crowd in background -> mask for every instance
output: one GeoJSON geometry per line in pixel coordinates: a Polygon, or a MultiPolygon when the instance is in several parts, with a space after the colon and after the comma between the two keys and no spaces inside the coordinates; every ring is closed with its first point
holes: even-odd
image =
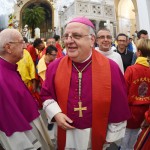
{"type": "MultiPolygon", "coordinates": [[[[140,57],[139,50],[137,46],[138,41],[141,39],[148,39],[148,32],[145,30],[141,30],[137,33],[136,37],[132,38],[123,33],[119,33],[115,39],[116,40],[112,41],[112,36],[109,30],[105,28],[104,29],[100,29],[98,33],[97,34],[95,46],[97,47],[92,47],[98,51],[99,51],[107,57],[115,61],[119,66],[121,70],[125,77],[128,87],[128,96],[130,96],[131,91],[129,90],[134,90],[128,82],[132,83],[132,81],[131,76],[132,76],[137,73],[133,72],[130,72],[128,67],[133,65],[137,63],[137,58],[140,57]],[[110,48],[113,53],[113,57],[112,55],[106,53],[108,50],[110,54],[110,48]],[[105,47],[101,42],[106,41],[106,50],[105,47]],[[106,35],[105,37],[105,32],[110,34],[106,35]],[[102,31],[102,35],[100,34],[102,31]],[[103,34],[104,31],[104,36],[103,34]],[[108,48],[107,46],[108,43],[108,48]],[[114,56],[115,53],[115,58],[114,56]]],[[[64,48],[63,40],[63,36],[61,40],[59,35],[55,35],[54,37],[51,37],[46,40],[41,38],[42,39],[35,39],[35,40],[32,44],[27,43],[27,41],[25,40],[27,44],[26,50],[29,52],[32,58],[35,69],[36,68],[35,72],[35,76],[33,79],[31,76],[34,91],[40,91],[41,84],[42,84],[45,79],[45,75],[47,67],[51,62],[60,57],[67,55],[67,52],[65,46],[64,48]],[[34,78],[36,82],[36,90],[34,87],[34,78]]],[[[149,107],[149,102],[145,103],[144,109],[142,105],[144,104],[142,104],[137,107],[141,106],[138,110],[138,108],[134,108],[135,106],[129,102],[129,107],[131,107],[131,113],[135,113],[135,109],[142,112],[137,115],[140,115],[140,117],[135,114],[135,116],[128,121],[125,137],[123,140],[122,145],[122,150],[133,149],[134,146],[138,137],[140,130],[140,126],[141,124],[144,120],[144,114],[149,107]],[[140,121],[135,119],[137,119],[140,118],[140,121]]],[[[39,100],[39,105],[41,109],[42,107],[42,103],[41,105],[40,97],[35,94],[39,100]]],[[[48,127],[52,130],[53,124],[53,123],[49,123],[48,127]]],[[[148,54],[143,57],[148,57],[149,55],[148,54]]],[[[147,75],[149,79],[150,74],[147,74],[147,75]]],[[[32,90],[33,95],[34,97],[34,93],[32,90]]],[[[150,87],[149,84],[147,88],[150,87]]],[[[31,73],[28,74],[32,75],[31,73]]],[[[146,79],[146,74],[145,77],[146,79]]]]}
{"type": "MultiPolygon", "coordinates": [[[[119,145],[121,150],[129,150],[134,149],[135,144],[141,131],[141,126],[145,119],[145,113],[148,121],[149,117],[148,111],[150,102],[150,73],[149,69],[150,61],[150,43],[147,31],[143,30],[138,31],[136,35],[132,38],[123,33],[118,34],[114,41],[113,41],[111,32],[106,28],[102,28],[96,33],[95,42],[94,46],[92,48],[95,52],[95,50],[112,60],[119,66],[120,70],[124,76],[127,87],[128,103],[130,109],[131,115],[130,119],[127,120],[127,127],[125,132],[125,136],[119,145]]],[[[64,45],[64,40],[67,38],[75,39],[78,38],[75,34],[67,37],[64,35],[60,40],[60,35],[54,35],[54,37],[50,37],[46,39],[42,37],[35,39],[33,43],[29,43],[27,38],[23,37],[24,44],[23,45],[23,58],[17,62],[18,70],[20,74],[22,79],[36,101],[38,105],[39,110],[42,110],[42,101],[40,95],[41,88],[46,78],[46,74],[47,68],[49,64],[67,55],[67,51],[64,45]]],[[[54,127],[54,123],[48,120],[48,124],[46,123],[48,127],[50,134],[54,134],[52,131],[54,127]]],[[[46,122],[48,118],[44,114],[42,117],[46,122]]],[[[53,140],[53,135],[51,135],[51,140],[55,143],[53,140]]]]}

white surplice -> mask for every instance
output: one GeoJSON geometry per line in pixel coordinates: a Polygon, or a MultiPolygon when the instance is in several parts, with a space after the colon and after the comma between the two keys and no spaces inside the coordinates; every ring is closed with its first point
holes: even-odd
{"type": "MultiPolygon", "coordinates": [[[[91,143],[91,133],[92,129],[90,128],[86,128],[88,129],[79,129],[67,130],[66,133],[66,143],[65,150],[90,150],[92,146],[91,143]]],[[[109,123],[108,125],[106,139],[107,142],[114,142],[119,140],[124,137],[125,133],[126,126],[127,122],[125,121],[118,123],[109,123]]],[[[58,104],[55,100],[51,99],[47,100],[46,100],[43,105],[43,108],[46,112],[49,119],[50,120],[58,113],[62,112],[58,104]]],[[[54,135],[57,142],[57,128],[55,123],[54,131],[55,135],[54,135]]],[[[107,145],[104,144],[103,149],[106,149],[107,145]]]]}
{"type": "Polygon", "coordinates": [[[121,54],[119,54],[112,49],[112,48],[108,51],[106,51],[106,52],[99,49],[99,47],[96,47],[95,50],[96,50],[108,58],[116,62],[118,65],[122,73],[124,74],[124,71],[122,59],[120,55],[121,54]]]}
{"type": "Polygon", "coordinates": [[[33,122],[29,124],[32,126],[32,130],[30,130],[22,132],[16,132],[12,134],[12,135],[8,137],[4,132],[0,131],[0,144],[7,150],[38,150],[36,149],[41,148],[41,150],[53,150],[52,144],[48,134],[48,130],[47,130],[41,117],[40,115],[37,119],[33,120],[33,122]]]}

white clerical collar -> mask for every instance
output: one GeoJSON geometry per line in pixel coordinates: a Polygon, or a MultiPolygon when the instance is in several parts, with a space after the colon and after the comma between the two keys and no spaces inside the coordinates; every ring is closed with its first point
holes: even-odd
{"type": "Polygon", "coordinates": [[[105,56],[108,56],[114,52],[113,49],[110,48],[108,51],[103,51],[99,49],[98,51],[105,56]]]}
{"type": "Polygon", "coordinates": [[[83,63],[90,59],[92,55],[92,51],[91,53],[88,57],[87,59],[80,63],[83,63]]]}
{"type": "Polygon", "coordinates": [[[1,56],[0,57],[1,58],[6,61],[9,62],[1,56]]]}

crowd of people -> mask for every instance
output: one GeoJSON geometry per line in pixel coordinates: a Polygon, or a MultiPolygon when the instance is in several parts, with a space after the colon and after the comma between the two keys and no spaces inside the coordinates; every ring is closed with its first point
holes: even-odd
{"type": "Polygon", "coordinates": [[[106,28],[101,28],[96,34],[94,24],[87,17],[77,17],[68,22],[61,40],[59,34],[49,38],[45,41],[41,38],[35,39],[33,43],[29,43],[27,38],[23,37],[20,32],[15,29],[5,29],[0,32],[0,112],[0,149],[9,150],[23,150],[27,149],[34,150],[120,150],[150,150],[150,108],[149,110],[150,101],[150,41],[146,30],[140,30],[137,34],[137,40],[135,45],[130,37],[123,33],[117,34],[115,45],[113,45],[113,38],[110,30],[106,28]],[[60,44],[62,39],[64,47],[60,44]]]}

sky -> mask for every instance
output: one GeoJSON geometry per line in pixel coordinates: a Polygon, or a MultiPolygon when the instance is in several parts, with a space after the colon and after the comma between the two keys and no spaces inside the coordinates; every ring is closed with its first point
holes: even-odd
{"type": "Polygon", "coordinates": [[[3,15],[8,14],[12,12],[13,12],[13,7],[16,1],[17,0],[0,0],[0,15],[3,15]]]}
{"type": "Polygon", "coordinates": [[[8,15],[12,13],[14,10],[13,9],[14,3],[15,5],[16,0],[0,0],[0,30],[4,28],[8,25],[8,15]]]}

